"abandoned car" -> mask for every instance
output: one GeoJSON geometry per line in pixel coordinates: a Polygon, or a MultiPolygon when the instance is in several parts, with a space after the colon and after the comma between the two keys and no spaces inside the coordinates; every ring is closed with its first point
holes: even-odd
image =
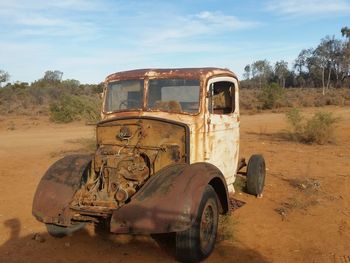
{"type": "MultiPolygon", "coordinates": [[[[69,155],[59,160],[50,167],[41,180],[37,188],[33,203],[33,215],[40,221],[46,224],[48,232],[53,236],[62,237],[83,227],[85,223],[95,223],[108,222],[109,230],[114,233],[148,234],[175,232],[176,256],[181,261],[197,262],[205,258],[212,252],[215,244],[219,214],[229,213],[229,195],[234,193],[234,184],[237,172],[245,163],[239,161],[239,128],[240,124],[238,80],[235,74],[229,70],[216,68],[193,68],[191,69],[150,69],[126,71],[113,74],[106,77],[103,95],[102,119],[96,126],[97,150],[93,155],[69,155]]],[[[247,191],[255,195],[262,195],[265,177],[265,163],[262,155],[253,155],[248,162],[247,171],[247,191]]]]}

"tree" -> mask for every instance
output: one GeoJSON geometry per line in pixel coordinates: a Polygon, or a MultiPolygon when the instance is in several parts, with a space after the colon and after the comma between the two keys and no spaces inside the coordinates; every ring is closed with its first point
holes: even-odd
{"type": "Polygon", "coordinates": [[[0,70],[0,88],[2,87],[2,83],[8,81],[10,79],[10,75],[6,72],[4,70],[0,70]]]}
{"type": "Polygon", "coordinates": [[[341,29],[342,36],[346,37],[347,39],[347,41],[343,43],[342,53],[340,66],[341,68],[342,80],[343,80],[350,77],[350,28],[346,27],[345,27],[341,29]]]}
{"type": "Polygon", "coordinates": [[[286,77],[288,76],[289,72],[288,67],[288,63],[283,60],[279,61],[277,61],[274,68],[275,72],[274,72],[277,77],[279,81],[279,85],[283,88],[285,88],[286,77]]]}
{"type": "Polygon", "coordinates": [[[330,87],[331,78],[332,70],[335,75],[338,82],[339,76],[341,49],[342,45],[340,40],[336,40],[334,36],[332,37],[326,36],[321,42],[315,50],[314,55],[318,58],[320,66],[322,70],[322,79],[323,95],[325,94],[325,90],[330,87]],[[327,82],[325,76],[327,71],[327,82]]]}
{"type": "Polygon", "coordinates": [[[300,87],[304,87],[303,86],[305,82],[305,79],[303,75],[304,71],[303,70],[306,65],[306,60],[308,51],[305,49],[303,49],[299,54],[295,61],[293,67],[295,71],[296,69],[298,76],[297,75],[297,80],[298,82],[300,87]]]}
{"type": "Polygon", "coordinates": [[[251,71],[251,67],[249,64],[245,66],[244,71],[245,73],[243,75],[246,80],[249,80],[250,79],[251,71]]]}
{"type": "Polygon", "coordinates": [[[343,27],[341,30],[342,36],[344,36],[348,38],[350,42],[350,28],[346,27],[343,27]]]}
{"type": "Polygon", "coordinates": [[[262,88],[262,84],[266,84],[268,80],[272,73],[272,69],[270,64],[266,59],[264,60],[259,60],[253,63],[251,67],[252,68],[252,72],[253,78],[257,78],[259,82],[259,88],[262,88]]]}
{"type": "Polygon", "coordinates": [[[54,70],[54,71],[53,71],[50,70],[46,71],[44,75],[43,80],[50,82],[60,82],[62,80],[63,72],[62,72],[58,70],[54,70]]]}

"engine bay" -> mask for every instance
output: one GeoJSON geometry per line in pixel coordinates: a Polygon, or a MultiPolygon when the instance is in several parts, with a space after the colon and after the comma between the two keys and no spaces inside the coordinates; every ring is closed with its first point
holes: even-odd
{"type": "Polygon", "coordinates": [[[97,139],[98,147],[94,155],[90,166],[86,171],[82,179],[81,187],[76,193],[71,204],[75,208],[94,208],[115,209],[129,202],[131,198],[146,182],[157,171],[163,167],[173,163],[186,162],[185,145],[185,131],[184,127],[179,126],[154,120],[144,120],[137,119],[130,121],[125,120],[117,122],[108,123],[97,128],[97,139]]]}

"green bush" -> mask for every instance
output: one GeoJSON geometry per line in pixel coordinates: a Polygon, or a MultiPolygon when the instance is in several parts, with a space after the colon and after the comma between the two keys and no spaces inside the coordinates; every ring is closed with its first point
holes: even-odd
{"type": "Polygon", "coordinates": [[[286,112],[286,116],[287,120],[290,125],[292,130],[290,133],[290,135],[293,139],[298,140],[302,135],[304,127],[303,126],[303,117],[301,114],[300,109],[296,108],[292,108],[292,109],[286,112]]]}
{"type": "Polygon", "coordinates": [[[282,104],[281,100],[283,99],[284,95],[284,89],[281,87],[276,83],[271,83],[270,85],[266,85],[262,90],[260,94],[259,98],[263,105],[262,106],[263,109],[273,109],[278,107],[282,104]]]}
{"type": "Polygon", "coordinates": [[[312,143],[323,144],[328,143],[333,141],[333,135],[336,123],[339,119],[333,116],[333,114],[329,112],[318,112],[313,115],[310,119],[305,119],[302,115],[299,109],[293,108],[286,113],[286,118],[292,129],[289,134],[291,139],[296,140],[300,142],[307,143],[312,143]]]}
{"type": "Polygon", "coordinates": [[[307,121],[305,126],[304,129],[304,138],[305,142],[310,143],[316,142],[316,143],[320,144],[324,144],[333,141],[334,124],[339,120],[333,116],[332,113],[328,112],[316,112],[313,117],[307,121]]]}
{"type": "Polygon", "coordinates": [[[62,123],[66,123],[71,122],[77,120],[85,120],[91,122],[97,122],[100,117],[100,101],[91,97],[70,95],[64,94],[56,101],[50,104],[50,119],[55,122],[62,123]]]}

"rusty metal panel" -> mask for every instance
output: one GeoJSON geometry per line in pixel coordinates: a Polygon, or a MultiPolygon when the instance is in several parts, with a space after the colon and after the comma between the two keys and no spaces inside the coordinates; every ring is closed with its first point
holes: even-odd
{"type": "Polygon", "coordinates": [[[208,78],[213,75],[218,75],[222,74],[229,75],[233,77],[237,78],[235,74],[230,71],[226,69],[214,68],[185,68],[163,69],[143,69],[133,70],[115,73],[110,75],[106,77],[105,82],[109,82],[122,80],[127,79],[135,79],[156,78],[204,78],[202,77],[208,78]]]}
{"type": "MultiPolygon", "coordinates": [[[[110,148],[110,152],[121,154],[125,152],[130,152],[131,149],[137,150],[147,155],[150,160],[152,167],[151,173],[155,173],[160,169],[172,163],[184,163],[189,162],[189,137],[188,139],[189,129],[185,124],[159,118],[143,117],[141,118],[122,118],[100,123],[97,128],[97,141],[100,148],[110,148]],[[123,129],[131,134],[125,140],[120,138],[123,129]]],[[[100,154],[96,154],[97,158],[101,156],[100,154]]],[[[96,164],[97,167],[101,166],[96,164]]]]}
{"type": "Polygon", "coordinates": [[[34,197],[32,211],[33,215],[40,221],[47,223],[53,223],[63,225],[69,225],[70,221],[70,216],[69,205],[75,192],[80,186],[83,173],[91,161],[91,155],[69,155],[59,160],[49,168],[39,183],[34,197]]]}
{"type": "MultiPolygon", "coordinates": [[[[205,187],[212,179],[217,178],[225,184],[225,180],[220,172],[215,166],[205,163],[197,163],[192,165],[185,164],[169,166],[158,173],[146,183],[146,185],[133,197],[129,203],[114,211],[111,220],[111,232],[118,233],[140,233],[144,234],[151,233],[161,233],[181,231],[185,230],[192,225],[197,214],[198,207],[205,187]]],[[[225,197],[228,197],[227,191],[225,190],[225,197]]]]}

